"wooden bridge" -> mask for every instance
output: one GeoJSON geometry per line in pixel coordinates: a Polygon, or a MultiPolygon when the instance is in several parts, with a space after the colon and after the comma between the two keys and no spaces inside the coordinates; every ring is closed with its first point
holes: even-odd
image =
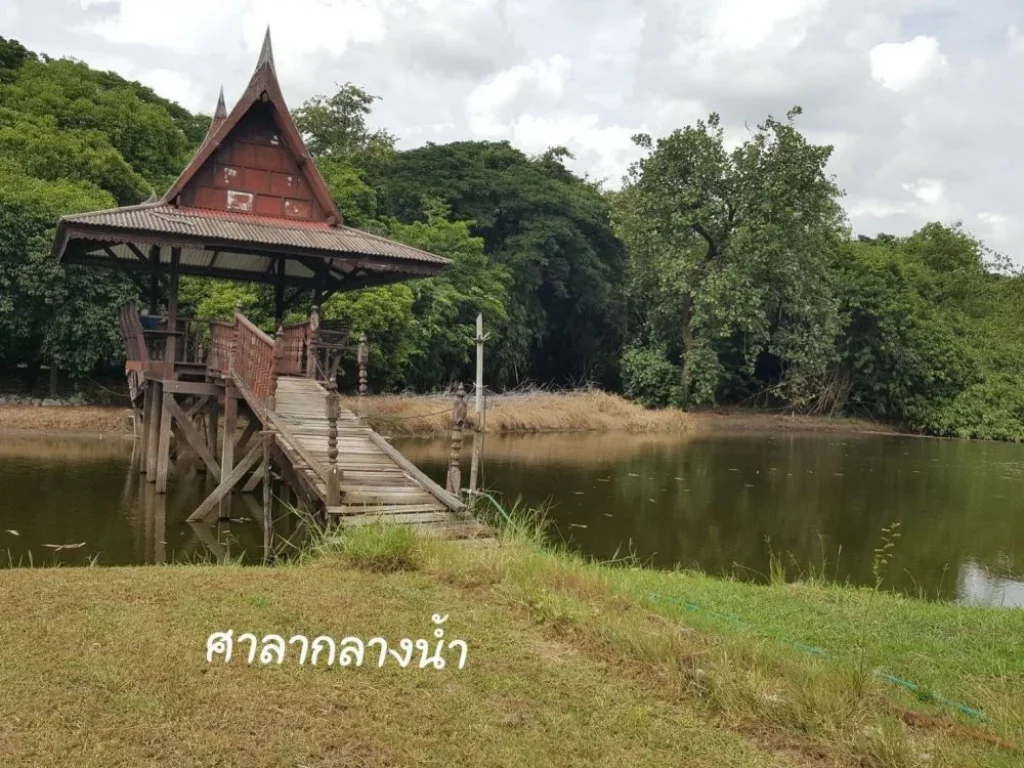
{"type": "MultiPolygon", "coordinates": [[[[208,341],[183,345],[168,364],[168,348],[157,349],[162,339],[199,339],[203,336],[184,319],[174,331],[163,329],[144,330],[133,306],[121,312],[121,327],[128,353],[128,367],[142,428],[143,459],[139,467],[160,493],[166,491],[170,457],[170,435],[175,434],[179,447],[191,449],[219,483],[189,519],[196,522],[227,514],[230,493],[264,487],[265,515],[270,511],[270,466],[276,468],[304,508],[347,527],[379,522],[414,525],[424,534],[453,538],[491,538],[494,532],[474,519],[459,498],[434,482],[341,403],[334,382],[341,356],[349,350],[347,333],[322,329],[315,309],[308,322],[281,327],[273,339],[238,311],[231,322],[211,321],[208,341]],[[237,429],[240,411],[248,423],[239,436],[237,429]]],[[[357,348],[361,391],[366,392],[366,344],[363,338],[357,348]]]]}

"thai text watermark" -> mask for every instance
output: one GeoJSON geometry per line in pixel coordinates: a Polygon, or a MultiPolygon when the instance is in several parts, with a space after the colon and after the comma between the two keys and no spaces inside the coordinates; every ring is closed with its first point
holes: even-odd
{"type": "Polygon", "coordinates": [[[212,633],[206,641],[206,661],[211,664],[219,660],[223,663],[241,659],[252,665],[257,664],[265,666],[296,662],[300,665],[352,667],[396,665],[403,668],[443,669],[451,664],[461,670],[466,666],[469,648],[466,641],[458,639],[445,642],[444,622],[449,618],[436,613],[432,618],[435,627],[432,640],[402,638],[393,647],[383,637],[374,637],[368,640],[350,636],[337,640],[327,635],[317,635],[311,641],[307,635],[293,635],[286,640],[283,635],[269,634],[260,638],[250,632],[237,633],[231,629],[212,633]]]}

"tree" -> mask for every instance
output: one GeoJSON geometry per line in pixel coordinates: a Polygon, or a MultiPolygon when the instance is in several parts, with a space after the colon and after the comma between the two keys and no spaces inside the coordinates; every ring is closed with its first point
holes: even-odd
{"type": "Polygon", "coordinates": [[[588,379],[613,386],[624,332],[621,286],[624,264],[623,248],[612,232],[609,205],[597,187],[566,170],[557,151],[533,160],[506,143],[459,142],[445,145],[432,145],[397,154],[373,182],[381,189],[381,211],[407,223],[421,219],[424,200],[437,199],[450,206],[453,219],[472,222],[470,232],[483,240],[485,252],[494,263],[503,265],[510,275],[507,330],[489,349],[497,385],[510,384],[530,379],[574,384],[588,379]]]}
{"type": "Polygon", "coordinates": [[[372,340],[372,362],[383,388],[413,387],[423,391],[469,374],[476,316],[482,312],[494,338],[501,338],[508,315],[505,307],[508,272],[503,266],[492,263],[484,252],[482,239],[471,236],[469,222],[449,221],[445,205],[432,201],[425,208],[426,220],[406,224],[395,221],[387,222],[387,234],[394,239],[451,259],[453,263],[440,277],[334,295],[324,306],[324,318],[345,320],[354,333],[366,333],[372,340]]]}
{"type": "Polygon", "coordinates": [[[120,349],[116,311],[121,304],[138,297],[133,285],[117,277],[85,268],[58,264],[49,256],[56,222],[61,214],[111,206],[114,202],[105,192],[90,184],[35,179],[24,174],[18,167],[9,163],[0,165],[0,362],[28,362],[29,387],[44,358],[77,376],[87,375],[98,363],[116,356],[120,349]]]}
{"type": "Polygon", "coordinates": [[[681,357],[681,395],[683,402],[713,402],[725,386],[740,389],[771,383],[791,401],[810,397],[816,382],[831,365],[838,320],[829,267],[843,233],[843,213],[838,201],[841,193],[825,169],[832,147],[811,145],[792,124],[800,109],[793,109],[784,123],[769,117],[748,140],[730,153],[717,114],[655,142],[647,135],[636,136],[636,143],[651,153],[631,167],[624,191],[615,198],[617,231],[629,251],[629,283],[637,335],[648,344],[666,344],[681,357]]]}
{"type": "Polygon", "coordinates": [[[385,130],[370,131],[366,120],[372,111],[372,104],[380,98],[371,94],[349,82],[339,87],[338,91],[330,97],[319,95],[307,101],[292,113],[297,127],[303,134],[309,151],[318,161],[329,159],[355,162],[389,156],[394,151],[395,138],[385,130]]]}

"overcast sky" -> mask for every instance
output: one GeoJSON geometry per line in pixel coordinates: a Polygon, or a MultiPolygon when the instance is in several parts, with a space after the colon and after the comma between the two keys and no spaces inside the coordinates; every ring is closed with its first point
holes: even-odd
{"type": "Polygon", "coordinates": [[[1024,264],[1024,195],[1019,190],[1024,167],[1024,5],[1020,0],[0,0],[0,34],[55,57],[71,56],[140,81],[190,109],[210,113],[223,82],[230,108],[252,72],[266,25],[271,24],[278,72],[290,107],[349,80],[381,96],[374,120],[399,136],[401,148],[460,139],[508,139],[530,154],[563,144],[577,156],[573,167],[616,187],[636,151],[629,137],[640,130],[660,136],[716,110],[736,142],[769,113],[781,117],[794,104],[805,108],[799,125],[814,140],[836,146],[831,168],[848,194],[845,203],[856,233],[908,232],[929,220],[960,221],[990,244],[1024,264]]]}

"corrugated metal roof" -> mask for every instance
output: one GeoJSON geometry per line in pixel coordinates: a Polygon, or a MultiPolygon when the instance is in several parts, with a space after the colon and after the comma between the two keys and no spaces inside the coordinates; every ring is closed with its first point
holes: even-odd
{"type": "Polygon", "coordinates": [[[401,243],[345,226],[331,226],[325,223],[300,221],[247,214],[178,207],[161,204],[143,204],[114,209],[64,216],[61,221],[66,226],[84,225],[166,235],[177,235],[246,243],[262,246],[282,246],[345,254],[355,254],[441,265],[451,263],[447,259],[401,243]]]}

